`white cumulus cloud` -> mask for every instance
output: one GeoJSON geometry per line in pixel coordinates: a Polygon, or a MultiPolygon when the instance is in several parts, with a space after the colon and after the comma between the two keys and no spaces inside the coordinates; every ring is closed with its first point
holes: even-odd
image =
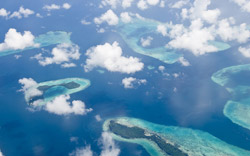
{"type": "Polygon", "coordinates": [[[101,24],[105,22],[107,22],[109,26],[110,25],[117,25],[119,21],[119,19],[117,15],[110,9],[108,11],[103,14],[99,17],[94,18],[94,22],[97,24],[101,24]]]}
{"type": "Polygon", "coordinates": [[[250,37],[250,30],[247,29],[247,27],[246,23],[243,23],[238,26],[233,26],[234,22],[234,19],[232,18],[228,18],[230,19],[224,19],[220,21],[218,25],[219,25],[217,31],[218,35],[222,38],[222,40],[226,41],[230,41],[235,40],[239,42],[239,43],[243,43],[247,41],[250,37]]]}
{"type": "Polygon", "coordinates": [[[157,32],[162,34],[163,36],[167,36],[167,29],[165,25],[160,24],[160,25],[157,26],[157,32]]]}
{"type": "Polygon", "coordinates": [[[53,4],[49,5],[46,5],[42,8],[48,11],[54,10],[58,10],[62,7],[60,5],[53,4]]]}
{"type": "Polygon", "coordinates": [[[114,9],[115,9],[120,1],[121,0],[102,0],[101,2],[101,6],[108,6],[108,5],[112,7],[114,9]]]}
{"type": "Polygon", "coordinates": [[[52,64],[59,64],[63,67],[66,68],[73,67],[77,66],[75,64],[70,61],[74,60],[78,60],[80,57],[79,46],[72,44],[63,43],[58,45],[54,48],[53,48],[51,53],[52,55],[52,57],[46,57],[42,56],[42,53],[40,53],[36,55],[33,57],[31,58],[37,59],[40,65],[45,66],[52,64]]]}
{"type": "Polygon", "coordinates": [[[150,5],[157,5],[159,2],[159,0],[147,0],[147,3],[150,5]]]}
{"type": "Polygon", "coordinates": [[[127,77],[122,80],[122,84],[124,85],[124,88],[134,88],[135,83],[137,85],[146,84],[147,82],[147,80],[145,79],[137,79],[133,77],[127,77]]]}
{"type": "Polygon", "coordinates": [[[190,65],[189,61],[184,58],[185,57],[180,57],[178,61],[180,62],[182,66],[190,66],[190,65]]]}
{"type": "Polygon", "coordinates": [[[176,2],[175,3],[170,5],[170,8],[174,8],[179,9],[183,7],[184,6],[189,3],[189,0],[180,0],[176,2]]]}
{"type": "Polygon", "coordinates": [[[59,115],[66,115],[70,114],[81,115],[85,115],[93,110],[92,108],[86,108],[85,103],[79,100],[76,100],[72,101],[72,105],[68,100],[70,99],[70,96],[68,95],[62,95],[55,98],[55,99],[51,101],[46,104],[45,109],[46,110],[51,113],[53,113],[59,115]]]}
{"type": "Polygon", "coordinates": [[[13,12],[10,16],[9,18],[14,18],[15,17],[19,19],[23,18],[24,16],[26,18],[35,13],[33,12],[35,11],[28,9],[26,9],[21,6],[18,11],[13,12]]]}
{"type": "Polygon", "coordinates": [[[23,79],[19,79],[19,83],[22,85],[22,89],[19,91],[23,91],[26,96],[26,98],[30,99],[31,98],[33,97],[42,95],[43,93],[43,92],[39,90],[34,86],[37,86],[37,82],[31,78],[21,78],[23,79]]]}
{"type": "Polygon", "coordinates": [[[138,4],[137,2],[137,7],[142,10],[144,10],[148,8],[148,5],[146,1],[144,0],[139,0],[138,4]]]}
{"type": "Polygon", "coordinates": [[[245,57],[246,57],[250,58],[250,47],[239,47],[239,49],[238,49],[241,54],[245,57]]]}
{"type": "Polygon", "coordinates": [[[195,20],[199,18],[209,23],[216,23],[218,18],[219,17],[221,13],[219,9],[217,8],[212,10],[207,8],[211,4],[211,0],[195,0],[192,7],[189,9],[183,8],[182,11],[182,18],[185,19],[189,18],[187,19],[195,20]]]}
{"type": "Polygon", "coordinates": [[[151,45],[151,41],[154,39],[150,36],[146,37],[148,38],[141,38],[141,41],[140,39],[142,47],[146,47],[151,45]]]}
{"type": "Polygon", "coordinates": [[[6,17],[11,13],[6,10],[7,9],[2,8],[0,10],[0,16],[6,17]]]}
{"type": "Polygon", "coordinates": [[[112,72],[118,72],[130,74],[130,73],[134,73],[143,69],[144,65],[138,58],[130,56],[131,57],[126,57],[122,56],[122,49],[117,42],[112,43],[114,44],[106,43],[103,45],[98,45],[89,49],[88,49],[86,54],[88,57],[86,61],[86,65],[84,65],[84,68],[86,72],[91,70],[96,67],[101,67],[106,69],[112,72]]]}
{"type": "Polygon", "coordinates": [[[111,134],[107,132],[103,132],[102,135],[101,140],[100,138],[100,142],[102,145],[102,150],[100,156],[118,156],[120,152],[120,150],[117,146],[112,138],[111,134]]]}
{"type": "MultiPolygon", "coordinates": [[[[203,27],[203,25],[202,21],[198,19],[199,20],[194,20],[190,26],[189,29],[185,29],[173,35],[172,37],[174,37],[168,44],[168,46],[178,49],[185,49],[190,51],[195,55],[202,55],[206,53],[212,52],[216,52],[218,49],[214,46],[209,44],[209,40],[210,41],[215,39],[214,33],[209,30],[209,28],[203,27]]],[[[171,31],[176,31],[174,30],[173,30],[171,31]]]]}
{"type": "MultiPolygon", "coordinates": [[[[120,150],[118,146],[115,143],[110,133],[106,132],[103,132],[101,137],[99,139],[99,144],[101,147],[101,152],[99,156],[118,156],[120,154],[120,150]]],[[[69,156],[91,156],[96,155],[91,149],[90,145],[88,145],[86,146],[81,148],[77,148],[76,150],[69,154],[69,156]]]]}
{"type": "Polygon", "coordinates": [[[91,149],[90,145],[87,146],[82,148],[77,148],[74,152],[69,155],[71,156],[93,156],[93,151],[91,149]]]}
{"type": "Polygon", "coordinates": [[[126,12],[122,12],[120,15],[122,22],[127,23],[131,22],[132,18],[131,19],[130,13],[126,12]]]}
{"type": "Polygon", "coordinates": [[[246,12],[250,12],[250,1],[248,0],[231,0],[241,7],[242,10],[246,12]]]}
{"type": "Polygon", "coordinates": [[[122,2],[122,6],[123,8],[127,8],[131,7],[131,5],[134,0],[123,0],[122,2]]]}
{"type": "Polygon", "coordinates": [[[16,29],[12,28],[11,27],[5,35],[5,38],[3,43],[0,43],[0,51],[9,50],[22,50],[28,47],[34,47],[32,46],[38,47],[39,45],[34,43],[34,40],[35,38],[30,31],[24,31],[24,32],[22,35],[21,33],[16,31],[16,29]]]}
{"type": "Polygon", "coordinates": [[[64,3],[62,6],[62,8],[66,9],[70,9],[71,7],[72,6],[68,3],[64,3]]]}
{"type": "Polygon", "coordinates": [[[44,4],[43,9],[49,11],[55,10],[58,10],[62,8],[67,10],[71,8],[71,5],[69,3],[65,3],[61,5],[53,4],[49,5],[45,5],[44,4]]]}

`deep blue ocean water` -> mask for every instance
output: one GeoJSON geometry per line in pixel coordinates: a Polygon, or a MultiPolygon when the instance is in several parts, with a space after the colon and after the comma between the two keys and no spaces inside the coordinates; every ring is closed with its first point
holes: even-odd
{"type": "MultiPolygon", "coordinates": [[[[23,155],[27,156],[38,155],[47,155],[60,156],[67,155],[77,147],[81,147],[90,144],[92,148],[97,154],[101,151],[98,145],[98,139],[101,135],[102,131],[102,122],[97,122],[94,117],[97,113],[102,117],[102,121],[108,118],[121,116],[125,116],[137,118],[164,125],[171,125],[203,130],[228,143],[245,149],[250,150],[250,131],[239,126],[233,123],[223,115],[223,108],[227,101],[231,95],[222,87],[214,83],[211,79],[211,75],[222,68],[235,65],[250,63],[248,60],[236,54],[238,46],[234,46],[228,50],[221,52],[197,57],[185,51],[180,51],[191,64],[189,67],[184,67],[179,64],[167,65],[155,59],[135,53],[126,44],[118,34],[108,31],[103,34],[97,34],[94,26],[86,26],[79,24],[83,16],[90,20],[104,12],[93,7],[87,7],[85,2],[74,0],[71,2],[72,8],[70,12],[62,11],[56,11],[52,12],[52,16],[40,19],[33,16],[29,18],[20,20],[8,20],[0,19],[1,26],[0,33],[2,43],[4,34],[11,28],[15,28],[19,31],[30,30],[35,36],[51,31],[61,31],[72,32],[71,40],[80,46],[80,50],[82,54],[81,59],[76,62],[78,66],[74,68],[64,69],[57,65],[51,65],[44,67],[40,66],[37,61],[29,58],[42,51],[40,49],[28,50],[21,53],[22,57],[16,61],[14,55],[0,57],[0,148],[6,156],[10,156],[23,155]],[[22,86],[17,81],[23,77],[32,78],[38,82],[74,77],[85,78],[91,80],[91,86],[83,91],[71,95],[71,99],[84,101],[88,107],[92,107],[94,111],[85,116],[60,116],[49,113],[45,111],[39,111],[33,112],[29,111],[22,92],[17,92],[22,86]],[[131,90],[122,88],[121,80],[125,77],[129,77],[126,74],[114,73],[106,71],[103,75],[94,70],[86,74],[80,65],[84,62],[86,58],[84,54],[89,47],[108,42],[112,43],[114,41],[118,41],[123,49],[124,55],[139,57],[145,65],[144,71],[131,75],[142,79],[147,79],[147,84],[131,90]],[[165,76],[160,72],[156,73],[152,70],[146,68],[147,65],[151,65],[157,68],[160,64],[166,67],[166,72],[170,74],[176,73],[180,73],[180,77],[176,78],[165,76]],[[79,137],[78,142],[71,142],[69,137],[79,137]],[[176,86],[177,92],[172,91],[176,86]]],[[[17,10],[21,5],[34,10],[42,12],[41,6],[51,2],[48,0],[42,1],[27,1],[15,2],[9,1],[1,2],[2,6],[9,10],[17,10]]],[[[121,149],[121,156],[135,155],[141,152],[141,155],[148,155],[140,145],[118,142],[121,149]]],[[[57,0],[53,3],[61,2],[57,0]]],[[[148,16],[154,16],[152,13],[148,16]]],[[[51,46],[48,49],[55,47],[51,46]]]]}

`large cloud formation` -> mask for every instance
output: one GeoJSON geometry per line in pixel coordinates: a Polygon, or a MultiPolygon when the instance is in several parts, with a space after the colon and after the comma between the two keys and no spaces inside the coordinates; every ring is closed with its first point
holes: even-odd
{"type": "Polygon", "coordinates": [[[15,29],[14,28],[10,28],[6,34],[5,33],[5,38],[3,43],[0,43],[0,52],[6,50],[22,50],[28,47],[34,47],[32,46],[38,47],[39,45],[34,43],[34,40],[35,38],[30,31],[24,31],[24,33],[22,34],[15,29]]]}
{"type": "Polygon", "coordinates": [[[138,58],[130,56],[131,57],[126,57],[122,56],[122,49],[117,42],[112,43],[114,44],[105,43],[104,45],[98,45],[89,49],[88,49],[86,54],[88,57],[86,61],[86,65],[84,65],[84,68],[86,72],[91,70],[96,67],[101,67],[107,69],[108,71],[115,72],[128,73],[126,74],[134,73],[143,69],[144,65],[138,58]]]}

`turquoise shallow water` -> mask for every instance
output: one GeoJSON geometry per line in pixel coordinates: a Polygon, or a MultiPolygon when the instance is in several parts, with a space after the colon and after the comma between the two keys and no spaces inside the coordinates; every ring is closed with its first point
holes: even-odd
{"type": "Polygon", "coordinates": [[[175,51],[170,49],[166,49],[164,45],[160,47],[152,48],[145,48],[140,45],[140,40],[143,35],[146,35],[152,33],[156,33],[157,27],[158,25],[163,23],[161,23],[153,20],[147,19],[134,18],[131,23],[124,23],[120,21],[119,25],[117,26],[117,30],[118,32],[131,49],[137,53],[152,57],[161,61],[168,64],[172,64],[178,61],[178,59],[183,55],[181,54],[175,53],[175,51]]]}
{"type": "Polygon", "coordinates": [[[228,67],[220,70],[212,75],[212,80],[216,83],[226,88],[232,95],[232,99],[227,102],[225,106],[223,111],[224,115],[230,119],[233,122],[243,127],[250,129],[250,95],[249,97],[250,89],[250,83],[248,82],[250,74],[250,64],[245,64],[247,65],[241,65],[228,67]]]}
{"type": "MultiPolygon", "coordinates": [[[[167,48],[166,46],[167,42],[161,46],[159,46],[151,48],[146,48],[142,46],[141,45],[140,40],[141,38],[146,36],[147,35],[153,34],[160,35],[156,30],[158,25],[164,25],[169,30],[167,31],[171,30],[167,23],[161,23],[161,22],[150,19],[134,17],[131,22],[127,23],[120,21],[117,27],[117,31],[123,39],[134,52],[154,58],[168,64],[172,64],[178,61],[180,57],[184,56],[180,53],[178,53],[176,49],[167,48]]],[[[209,43],[218,49],[218,51],[222,51],[230,48],[230,45],[226,43],[217,41],[210,41],[209,43]]],[[[168,40],[167,38],[164,40],[168,40]]]]}
{"type": "Polygon", "coordinates": [[[37,88],[43,86],[53,86],[44,92],[43,93],[43,97],[42,101],[37,105],[41,106],[50,101],[54,99],[58,96],[63,95],[67,95],[75,93],[85,89],[91,85],[90,81],[86,79],[76,78],[66,78],[68,79],[63,79],[52,81],[42,82],[35,86],[34,86],[28,90],[25,95],[26,102],[29,103],[30,98],[29,92],[30,92],[29,90],[34,90],[32,89],[37,88]],[[69,89],[63,86],[60,86],[60,84],[69,83],[72,82],[79,84],[80,86],[76,88],[69,89]]]}
{"type": "Polygon", "coordinates": [[[37,49],[35,48],[40,48],[52,45],[63,43],[69,43],[70,45],[71,41],[70,39],[71,33],[69,33],[61,31],[57,31],[53,32],[51,31],[44,34],[40,35],[34,39],[34,43],[41,45],[38,47],[28,47],[22,50],[10,50],[0,51],[0,57],[21,52],[26,50],[37,49]]]}
{"type": "MultiPolygon", "coordinates": [[[[167,126],[156,124],[135,118],[121,117],[117,118],[106,120],[103,126],[104,131],[108,131],[108,125],[110,120],[114,120],[121,124],[128,126],[136,126],[142,128],[151,133],[156,133],[162,137],[165,138],[167,142],[177,145],[179,149],[180,149],[189,155],[196,156],[200,156],[204,155],[209,156],[249,156],[250,152],[229,144],[217,138],[206,132],[191,129],[172,126],[167,126]]],[[[162,152],[152,141],[143,139],[126,139],[116,135],[112,133],[114,139],[127,142],[136,143],[142,145],[147,151],[150,155],[155,156],[159,156],[164,155],[162,152]]]]}

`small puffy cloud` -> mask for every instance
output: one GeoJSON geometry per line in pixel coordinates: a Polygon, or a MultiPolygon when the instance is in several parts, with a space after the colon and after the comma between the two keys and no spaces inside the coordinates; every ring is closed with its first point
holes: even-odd
{"type": "Polygon", "coordinates": [[[62,7],[60,5],[53,4],[49,5],[46,5],[42,8],[48,11],[54,10],[58,10],[62,7]]]}
{"type": "Polygon", "coordinates": [[[117,146],[112,138],[111,134],[107,132],[103,132],[102,135],[101,139],[99,140],[102,145],[102,150],[100,156],[118,156],[120,152],[120,150],[117,146]]]}
{"type": "Polygon", "coordinates": [[[16,29],[12,28],[11,27],[5,35],[5,38],[3,43],[0,43],[0,51],[9,50],[22,50],[28,47],[34,47],[32,46],[38,47],[39,45],[34,43],[34,40],[35,38],[30,31],[24,31],[24,32],[22,35],[21,33],[16,31],[16,29]]]}
{"type": "Polygon", "coordinates": [[[43,58],[42,53],[40,53],[31,58],[37,59],[40,65],[45,66],[52,64],[59,64],[63,67],[66,68],[73,67],[77,66],[73,63],[70,62],[73,60],[78,60],[80,57],[79,46],[78,46],[74,44],[70,44],[65,43],[57,45],[54,49],[53,47],[51,54],[52,54],[52,57],[44,57],[43,58]]]}
{"type": "Polygon", "coordinates": [[[178,61],[180,62],[182,66],[190,66],[190,63],[188,62],[189,61],[184,58],[185,57],[180,57],[178,61]]]}
{"type": "Polygon", "coordinates": [[[177,78],[181,75],[178,73],[174,73],[172,74],[174,78],[177,78]]]}
{"type": "Polygon", "coordinates": [[[112,7],[114,9],[115,9],[120,1],[121,0],[102,0],[101,3],[102,6],[108,6],[108,5],[112,7]]]}
{"type": "Polygon", "coordinates": [[[14,55],[14,56],[17,60],[23,56],[21,55],[14,55]]]}
{"type": "Polygon", "coordinates": [[[76,64],[72,63],[65,63],[60,66],[63,68],[67,68],[76,67],[76,64]]]}
{"type": "Polygon", "coordinates": [[[144,39],[145,38],[141,38],[140,42],[141,40],[141,43],[142,47],[146,47],[151,45],[151,41],[154,39],[150,36],[148,36],[148,37],[144,39]]]}
{"type": "Polygon", "coordinates": [[[72,6],[68,3],[64,3],[62,6],[62,8],[66,9],[70,9],[71,7],[72,6]]]}
{"type": "Polygon", "coordinates": [[[84,19],[82,21],[81,19],[81,24],[86,25],[90,25],[92,23],[90,22],[89,22],[84,19]]]}
{"type": "Polygon", "coordinates": [[[77,137],[70,137],[70,142],[73,142],[78,143],[79,138],[77,137]]]}
{"type": "Polygon", "coordinates": [[[122,6],[123,8],[127,8],[131,7],[131,5],[134,0],[123,0],[122,2],[122,6]]]}
{"type": "Polygon", "coordinates": [[[137,2],[137,7],[142,10],[144,10],[148,8],[147,2],[144,0],[139,0],[138,4],[137,2]]]}
{"type": "Polygon", "coordinates": [[[159,2],[159,0],[147,0],[147,3],[150,5],[157,5],[159,2]]]}
{"type": "Polygon", "coordinates": [[[105,23],[103,22],[107,22],[109,26],[110,25],[117,25],[119,21],[119,19],[117,15],[110,9],[105,13],[103,14],[99,17],[94,18],[94,22],[99,25],[100,24],[105,23]]]}
{"type": "Polygon", "coordinates": [[[39,96],[43,94],[43,92],[37,89],[35,86],[37,86],[37,82],[35,81],[31,78],[21,78],[23,79],[19,79],[19,83],[22,85],[22,89],[20,91],[24,92],[25,95],[27,95],[26,99],[27,98],[29,99],[36,96],[39,96]]]}
{"type": "Polygon", "coordinates": [[[244,48],[246,47],[239,47],[239,49],[238,49],[241,54],[245,57],[246,57],[250,58],[250,47],[244,48]]]}
{"type": "Polygon", "coordinates": [[[250,1],[248,0],[231,0],[234,2],[239,6],[240,6],[242,10],[246,12],[250,12],[250,1]]]}
{"type": "Polygon", "coordinates": [[[1,151],[0,149],[0,156],[4,156],[2,152],[1,151]]]}
{"type": "Polygon", "coordinates": [[[86,65],[84,65],[84,68],[86,72],[90,71],[94,68],[97,67],[101,67],[107,69],[108,71],[115,72],[128,73],[126,74],[134,73],[143,69],[144,65],[138,58],[130,56],[131,57],[126,57],[122,56],[122,49],[117,42],[112,43],[114,44],[106,43],[103,45],[98,45],[87,50],[86,54],[87,56],[86,65]]]}
{"type": "Polygon", "coordinates": [[[80,101],[81,100],[76,100],[72,101],[72,105],[68,100],[70,99],[70,96],[68,95],[63,95],[56,97],[54,100],[50,101],[46,104],[45,109],[46,110],[51,113],[53,113],[59,115],[67,115],[71,114],[80,115],[85,115],[93,110],[92,108],[87,109],[84,102],[80,101]]]}
{"type": "Polygon", "coordinates": [[[189,3],[189,0],[180,0],[174,3],[175,4],[170,5],[170,8],[174,8],[179,9],[183,7],[184,6],[189,3]]]}
{"type": "Polygon", "coordinates": [[[62,8],[67,10],[71,8],[71,5],[69,3],[65,3],[61,5],[53,4],[49,5],[45,5],[43,8],[43,9],[48,11],[57,10],[61,9],[62,8]]]}
{"type": "Polygon", "coordinates": [[[163,0],[161,0],[160,5],[161,8],[164,8],[165,6],[165,1],[163,0]]]}
{"type": "MultiPolygon", "coordinates": [[[[101,137],[99,139],[99,144],[101,147],[101,151],[100,156],[118,156],[120,154],[120,150],[118,146],[117,146],[112,138],[111,134],[107,132],[103,132],[101,137]]],[[[93,156],[94,154],[94,153],[91,149],[90,145],[88,145],[82,148],[77,148],[76,150],[69,154],[69,156],[93,156]]]]}
{"type": "Polygon", "coordinates": [[[127,23],[131,22],[132,19],[129,13],[127,12],[122,12],[120,15],[122,22],[127,23]]]}
{"type": "Polygon", "coordinates": [[[162,72],[166,69],[165,68],[164,66],[159,66],[158,69],[159,70],[162,72]]]}
{"type": "Polygon", "coordinates": [[[6,10],[7,9],[2,8],[0,10],[0,16],[5,17],[6,17],[11,13],[6,10]]]}
{"type": "Polygon", "coordinates": [[[33,12],[35,11],[28,9],[26,9],[21,6],[18,11],[13,12],[9,17],[10,18],[14,18],[15,17],[19,19],[23,18],[24,16],[26,18],[35,13],[33,12]]]}
{"type": "Polygon", "coordinates": [[[95,117],[96,121],[100,122],[102,119],[100,115],[95,115],[95,117]]]}
{"type": "Polygon", "coordinates": [[[36,17],[43,18],[43,17],[40,13],[36,13],[36,17]]]}
{"type": "Polygon", "coordinates": [[[68,155],[72,156],[93,156],[93,151],[91,149],[90,145],[87,146],[82,148],[78,148],[73,152],[68,155]]]}
{"type": "Polygon", "coordinates": [[[167,36],[167,29],[165,25],[160,24],[160,25],[157,26],[157,32],[162,34],[163,36],[167,36]]]}
{"type": "MultiPolygon", "coordinates": [[[[142,10],[148,9],[150,5],[151,6],[154,6],[158,4],[159,4],[159,2],[161,1],[159,0],[139,0],[137,4],[137,7],[142,10]]],[[[160,5],[164,5],[162,4],[160,4],[160,5]]]]}
{"type": "Polygon", "coordinates": [[[97,29],[97,32],[100,33],[104,33],[105,31],[105,29],[103,28],[97,29]]]}
{"type": "Polygon", "coordinates": [[[137,79],[133,77],[127,77],[122,80],[122,84],[125,86],[123,87],[127,89],[130,88],[134,88],[134,85],[137,84],[137,85],[146,84],[147,82],[147,80],[145,79],[137,79]]]}

